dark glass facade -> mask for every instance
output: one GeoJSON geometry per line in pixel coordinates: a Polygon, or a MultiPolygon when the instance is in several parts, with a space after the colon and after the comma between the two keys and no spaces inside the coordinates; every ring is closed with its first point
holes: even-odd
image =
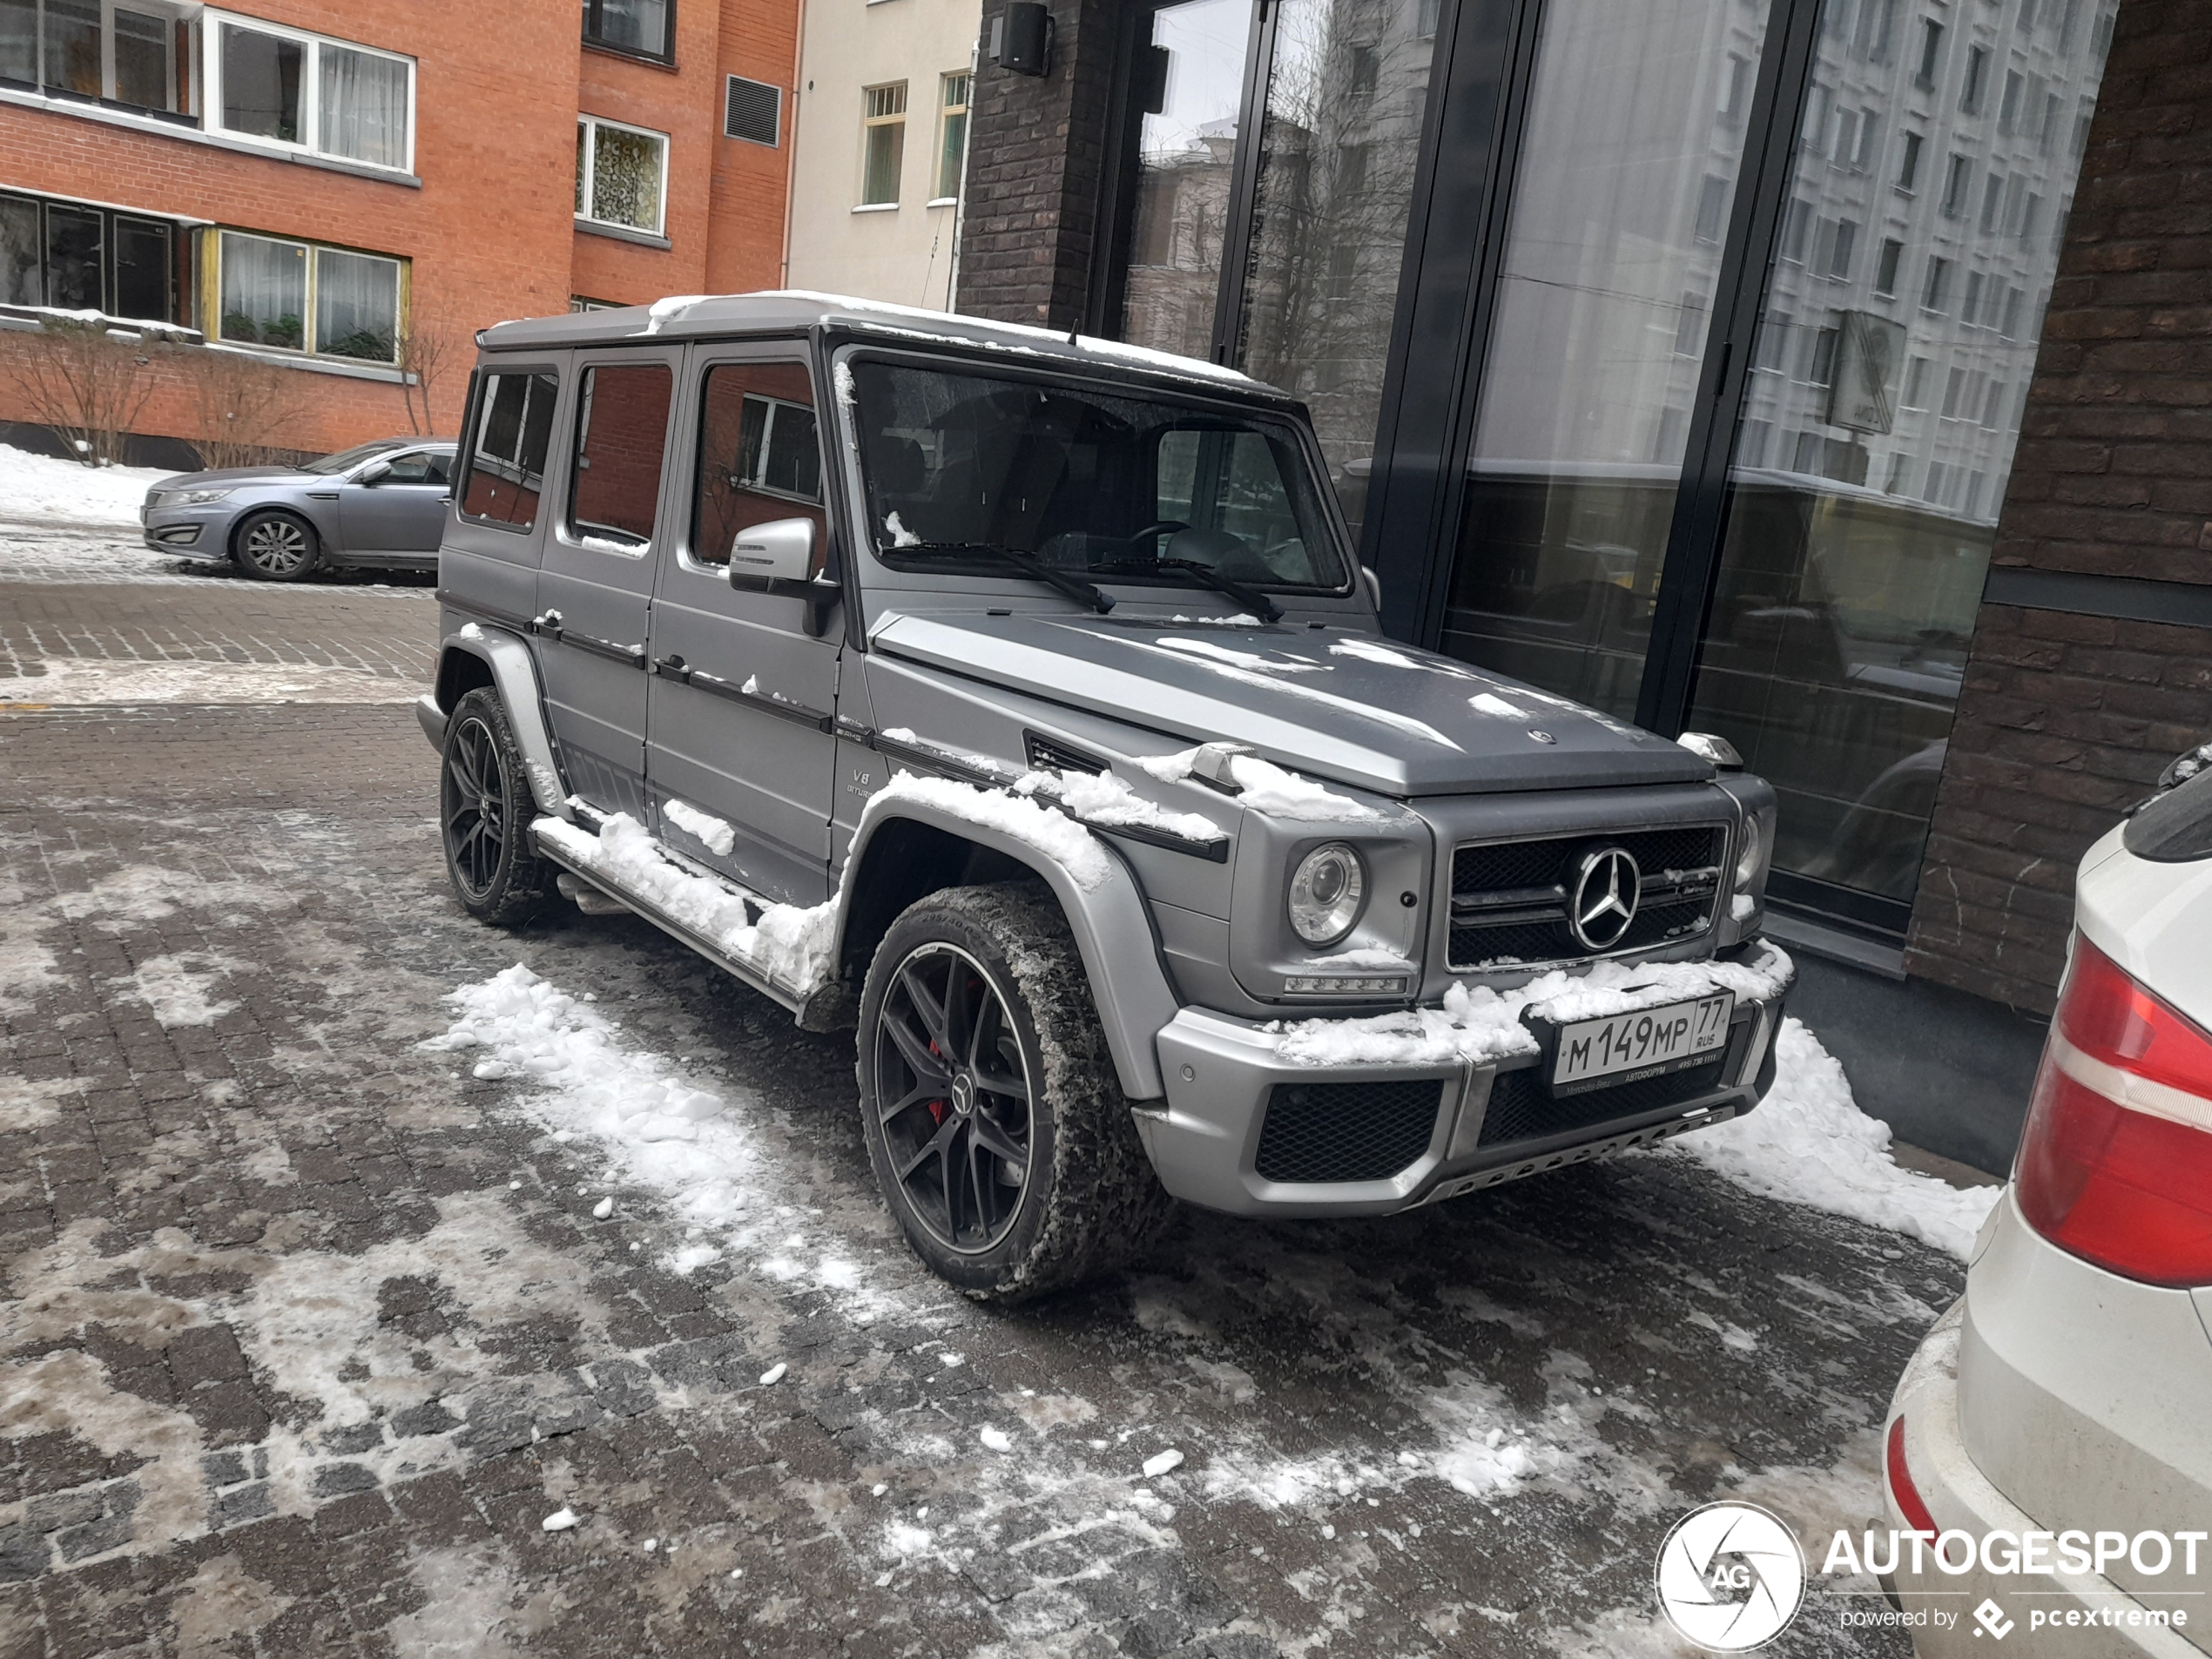
{"type": "Polygon", "coordinates": [[[1802,909],[1892,937],[1904,933],[2117,0],[1186,0],[1136,14],[1123,82],[1125,188],[1109,194],[1104,322],[1133,339],[1229,361],[1306,399],[1394,631],[1664,731],[1727,735],[1783,796],[1775,896],[1802,909]]]}

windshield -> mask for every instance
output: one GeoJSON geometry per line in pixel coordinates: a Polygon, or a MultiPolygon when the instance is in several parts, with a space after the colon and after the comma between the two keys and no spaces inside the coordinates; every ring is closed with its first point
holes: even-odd
{"type": "Polygon", "coordinates": [[[378,455],[400,447],[395,440],[382,440],[363,443],[304,464],[303,470],[321,475],[337,475],[378,455]]]}
{"type": "Polygon", "coordinates": [[[1204,585],[1198,572],[1257,587],[1343,590],[1349,577],[1304,450],[1289,422],[1154,395],[862,360],[851,366],[870,520],[880,557],[896,569],[943,569],[968,555],[974,569],[988,570],[992,548],[1028,555],[1055,570],[1112,582],[1163,580],[1183,586],[1204,585]]]}

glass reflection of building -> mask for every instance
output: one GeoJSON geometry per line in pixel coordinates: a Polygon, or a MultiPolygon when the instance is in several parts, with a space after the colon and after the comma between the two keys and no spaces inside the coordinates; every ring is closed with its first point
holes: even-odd
{"type": "Polygon", "coordinates": [[[1783,795],[1777,896],[1894,935],[1903,931],[2117,0],[1514,0],[1455,8],[1428,0],[1190,0],[1140,12],[1135,98],[1150,113],[1109,327],[1134,340],[1228,360],[1306,400],[1365,556],[1383,570],[1398,631],[1658,727],[1721,732],[1783,795]]]}

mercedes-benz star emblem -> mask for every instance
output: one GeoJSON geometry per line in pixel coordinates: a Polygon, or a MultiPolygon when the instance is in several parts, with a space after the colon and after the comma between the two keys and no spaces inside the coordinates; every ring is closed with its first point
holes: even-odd
{"type": "Polygon", "coordinates": [[[951,1102],[956,1112],[962,1116],[971,1114],[975,1107],[976,1088],[973,1076],[963,1070],[954,1076],[950,1089],[951,1102]]]}
{"type": "Polygon", "coordinates": [[[1595,952],[1608,951],[1620,943],[1634,921],[1641,894],[1641,870],[1634,856],[1624,847],[1611,846],[1592,850],[1581,858],[1571,894],[1568,921],[1571,933],[1584,948],[1595,952]]]}

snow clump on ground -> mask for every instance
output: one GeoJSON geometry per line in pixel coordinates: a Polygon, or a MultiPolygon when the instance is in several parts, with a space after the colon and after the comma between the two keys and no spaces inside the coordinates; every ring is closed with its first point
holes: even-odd
{"type": "Polygon", "coordinates": [[[0,501],[8,517],[138,530],[138,511],[149,487],[172,474],[159,469],[116,467],[90,468],[74,462],[40,455],[0,444],[0,501]]]}

